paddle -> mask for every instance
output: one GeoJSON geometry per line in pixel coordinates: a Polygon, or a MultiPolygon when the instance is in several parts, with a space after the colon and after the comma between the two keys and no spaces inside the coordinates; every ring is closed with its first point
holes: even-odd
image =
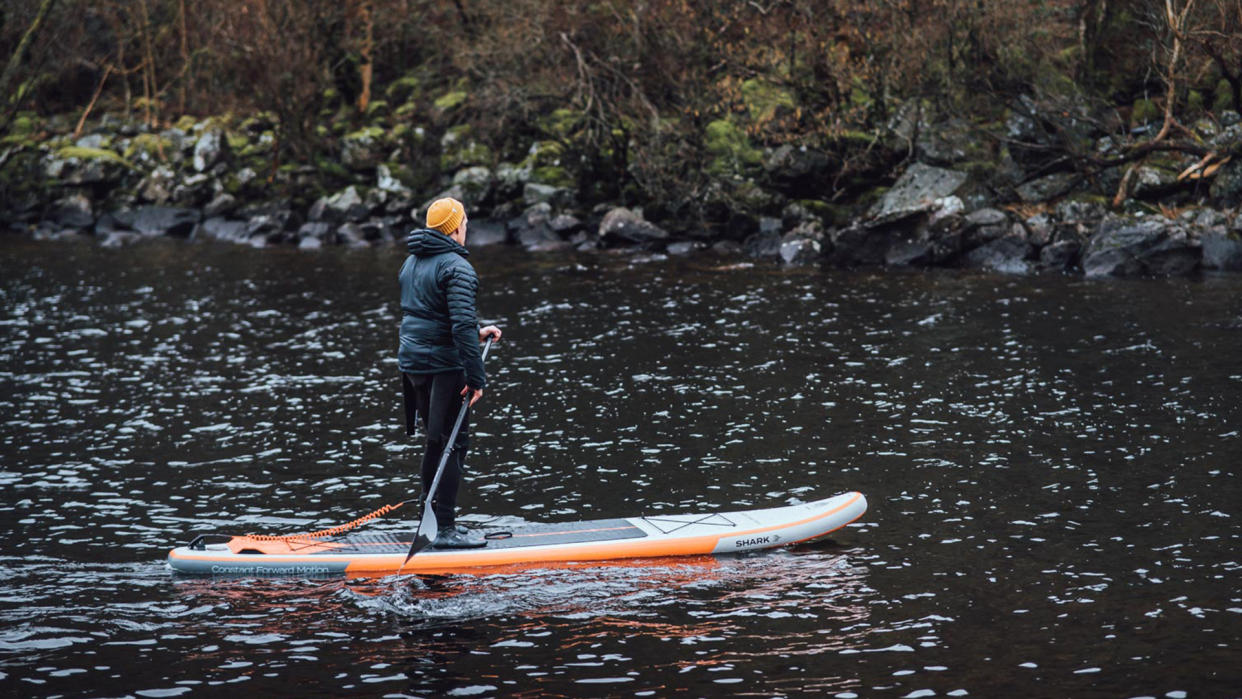
{"type": "MultiPolygon", "coordinates": [[[[423,514],[406,558],[398,572],[399,575],[412,557],[432,543],[438,529],[438,522],[431,503],[447,463],[455,446],[455,440],[467,413],[471,395],[466,395],[449,438],[444,448],[440,462],[425,499],[423,514]]],[[[482,360],[485,360],[495,336],[489,335],[482,352],[482,360]]]]}

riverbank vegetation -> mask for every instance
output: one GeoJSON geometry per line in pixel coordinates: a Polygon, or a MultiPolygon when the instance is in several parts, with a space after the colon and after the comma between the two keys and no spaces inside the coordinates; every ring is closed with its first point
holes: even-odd
{"type": "Polygon", "coordinates": [[[507,178],[570,191],[578,212],[603,203],[643,207],[647,218],[672,227],[725,234],[797,204],[830,226],[845,224],[872,205],[908,163],[918,161],[967,171],[992,202],[1029,203],[1061,197],[1071,188],[1111,207],[1182,207],[1222,179],[1214,205],[1235,207],[1242,188],[1242,151],[1232,136],[1242,95],[1242,3],[1237,0],[886,0],[878,2],[759,0],[749,2],[488,0],[437,2],[418,0],[16,0],[6,4],[0,29],[0,56],[6,57],[0,133],[13,161],[19,149],[55,136],[75,140],[112,123],[133,130],[128,147],[162,156],[170,126],[186,132],[210,119],[274,196],[293,197],[300,206],[373,175],[379,166],[421,197],[443,190],[471,168],[486,168],[494,187],[473,203],[512,216],[514,201],[498,194],[507,178]]]}

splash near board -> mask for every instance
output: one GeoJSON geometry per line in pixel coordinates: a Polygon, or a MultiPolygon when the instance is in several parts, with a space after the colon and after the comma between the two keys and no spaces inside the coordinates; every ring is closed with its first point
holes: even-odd
{"type": "Polygon", "coordinates": [[[383,575],[397,572],[424,573],[458,571],[484,567],[734,553],[782,547],[819,538],[863,516],[867,507],[865,496],[853,491],[815,502],[760,510],[662,515],[562,523],[530,524],[505,529],[481,529],[489,544],[484,549],[424,549],[403,566],[413,533],[409,531],[343,535],[340,527],[305,535],[277,536],[235,535],[203,535],[169,553],[167,562],[174,571],[187,574],[257,576],[304,575],[383,575]]]}

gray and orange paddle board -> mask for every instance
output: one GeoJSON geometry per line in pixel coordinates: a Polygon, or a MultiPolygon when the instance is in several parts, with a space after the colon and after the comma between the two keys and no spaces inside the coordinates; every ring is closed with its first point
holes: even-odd
{"type": "Polygon", "coordinates": [[[450,550],[424,549],[401,568],[410,547],[411,532],[385,532],[318,537],[203,536],[168,553],[168,563],[174,571],[188,574],[234,576],[326,575],[375,576],[396,573],[439,573],[495,566],[556,564],[624,559],[724,554],[775,548],[819,538],[861,517],[867,509],[866,498],[859,492],[849,492],[809,503],[747,511],[662,515],[548,524],[526,524],[516,527],[479,529],[489,539],[486,548],[450,550]]]}

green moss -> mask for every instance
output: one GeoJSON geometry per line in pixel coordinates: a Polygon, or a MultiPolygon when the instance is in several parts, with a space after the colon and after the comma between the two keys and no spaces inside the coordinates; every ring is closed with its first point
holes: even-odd
{"type": "Polygon", "coordinates": [[[335,178],[346,179],[350,178],[350,172],[339,163],[336,159],[324,158],[320,157],[315,159],[315,167],[320,172],[335,178]]]}
{"type": "Polygon", "coordinates": [[[1226,110],[1232,109],[1237,110],[1241,105],[1233,105],[1233,96],[1231,86],[1227,79],[1221,78],[1217,83],[1215,87],[1212,111],[1217,114],[1226,110]]]}
{"type": "Polygon", "coordinates": [[[759,164],[762,157],[760,150],[754,147],[745,133],[728,119],[718,119],[707,124],[704,134],[704,145],[713,158],[707,168],[709,172],[716,174],[725,174],[739,171],[759,164]]]}
{"type": "Polygon", "coordinates": [[[369,102],[365,111],[365,115],[369,117],[376,117],[385,115],[389,113],[390,109],[389,103],[384,100],[374,100],[369,102]]]}
{"type": "Polygon", "coordinates": [[[561,160],[564,154],[564,147],[556,141],[539,141],[532,145],[526,158],[522,161],[521,166],[533,169],[544,166],[557,166],[561,164],[561,160]]]}
{"type": "Polygon", "coordinates": [[[418,78],[413,76],[404,76],[394,81],[387,86],[385,90],[385,95],[387,99],[396,102],[404,102],[417,93],[420,86],[420,82],[418,78]]]}
{"type": "Polygon", "coordinates": [[[246,136],[233,132],[225,132],[225,139],[230,149],[234,151],[240,151],[244,150],[250,145],[250,141],[246,136]]]}
{"type": "Polygon", "coordinates": [[[35,117],[28,113],[19,113],[12,121],[10,125],[10,133],[16,135],[28,135],[33,133],[37,130],[38,125],[35,117]]]}
{"type": "Polygon", "coordinates": [[[449,128],[441,142],[442,150],[440,161],[441,171],[446,172],[454,171],[464,166],[489,164],[492,160],[492,154],[489,148],[471,138],[471,129],[465,124],[449,128]]]}
{"type": "Polygon", "coordinates": [[[187,133],[191,132],[198,123],[196,119],[189,115],[182,115],[173,126],[176,128],[187,133]]]}
{"type": "Polygon", "coordinates": [[[101,160],[121,165],[129,169],[135,168],[129,161],[114,151],[101,148],[90,148],[75,146],[64,146],[57,151],[58,156],[65,159],[94,160],[101,160]]]}
{"type": "Polygon", "coordinates": [[[136,136],[131,140],[123,155],[127,160],[139,154],[145,154],[159,158],[166,157],[168,152],[173,148],[172,143],[156,134],[144,133],[136,136]]]}
{"type": "Polygon", "coordinates": [[[1141,99],[1135,101],[1132,108],[1131,121],[1131,127],[1143,125],[1161,118],[1161,111],[1151,99],[1141,99]]]}
{"type": "Polygon", "coordinates": [[[468,97],[468,93],[464,91],[452,91],[434,100],[434,104],[439,110],[448,111],[453,109],[464,103],[468,97]]]}
{"type": "Polygon", "coordinates": [[[542,184],[550,185],[558,187],[572,187],[575,183],[574,179],[565,168],[557,166],[544,166],[535,168],[532,172],[531,181],[542,184]]]}
{"type": "Polygon", "coordinates": [[[837,142],[848,145],[852,145],[869,146],[878,139],[878,135],[862,131],[848,129],[844,129],[834,135],[837,142]]]}
{"type": "Polygon", "coordinates": [[[344,138],[348,140],[366,141],[367,140],[378,140],[382,138],[385,133],[384,129],[378,126],[369,126],[348,134],[344,138]]]}
{"type": "Polygon", "coordinates": [[[1190,90],[1187,96],[1187,111],[1192,114],[1197,114],[1202,113],[1205,105],[1205,99],[1203,93],[1197,90],[1190,90]]]}
{"type": "Polygon", "coordinates": [[[742,100],[751,119],[756,123],[765,123],[774,118],[780,108],[794,109],[796,105],[793,95],[788,89],[764,80],[756,78],[745,80],[741,85],[742,100]]]}
{"type": "Polygon", "coordinates": [[[565,108],[558,108],[551,113],[542,117],[538,121],[538,125],[541,130],[551,137],[566,141],[570,138],[581,122],[582,116],[579,112],[565,108]]]}
{"type": "Polygon", "coordinates": [[[419,109],[419,104],[412,102],[408,102],[398,107],[393,114],[393,116],[399,119],[407,119],[417,113],[419,109]]]}

